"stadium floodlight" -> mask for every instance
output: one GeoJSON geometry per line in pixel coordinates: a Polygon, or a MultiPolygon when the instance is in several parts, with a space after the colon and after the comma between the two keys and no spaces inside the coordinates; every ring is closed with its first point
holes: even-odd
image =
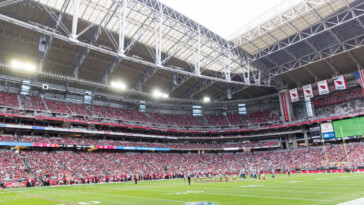
{"type": "Polygon", "coordinates": [[[212,100],[208,97],[204,97],[203,99],[204,100],[202,101],[206,103],[211,101],[212,100]]]}
{"type": "Polygon", "coordinates": [[[36,66],[32,64],[28,63],[26,63],[16,60],[12,60],[10,66],[11,64],[11,67],[18,70],[22,70],[34,72],[36,70],[36,66]]]}
{"type": "Polygon", "coordinates": [[[112,82],[110,83],[111,87],[123,90],[126,90],[126,85],[124,83],[120,82],[112,82]]]}
{"type": "Polygon", "coordinates": [[[154,90],[153,92],[153,96],[157,98],[166,98],[164,99],[169,98],[169,95],[165,93],[162,93],[162,92],[158,90],[154,90]]]}

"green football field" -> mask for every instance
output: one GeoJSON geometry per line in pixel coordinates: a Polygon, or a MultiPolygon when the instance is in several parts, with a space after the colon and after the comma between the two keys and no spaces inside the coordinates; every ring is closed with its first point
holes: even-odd
{"type": "MultiPolygon", "coordinates": [[[[124,183],[80,185],[53,187],[25,188],[0,190],[0,204],[25,204],[29,205],[36,204],[77,204],[81,205],[92,204],[108,205],[113,204],[196,204],[190,202],[211,202],[210,204],[293,204],[338,204],[356,199],[364,198],[364,174],[353,173],[349,174],[297,174],[290,177],[286,175],[277,175],[274,180],[268,176],[266,182],[259,182],[251,180],[232,182],[193,183],[190,187],[184,180],[169,180],[141,182],[136,185],[132,183],[124,183]]],[[[364,204],[364,200],[352,204],[364,204]]]]}

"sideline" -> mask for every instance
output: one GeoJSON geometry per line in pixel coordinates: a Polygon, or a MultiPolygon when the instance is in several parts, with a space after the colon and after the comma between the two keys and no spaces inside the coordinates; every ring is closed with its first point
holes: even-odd
{"type": "MultiPolygon", "coordinates": [[[[29,188],[23,187],[19,188],[17,187],[7,188],[0,190],[0,193],[5,193],[2,191],[11,192],[16,192],[22,190],[26,190],[41,189],[54,188],[58,188],[63,187],[63,188],[67,187],[69,188],[83,186],[92,186],[97,185],[114,184],[118,184],[133,183],[134,185],[134,181],[129,181],[125,182],[108,182],[110,183],[103,182],[97,183],[81,184],[65,185],[49,186],[45,186],[27,187],[29,188]]],[[[143,182],[149,182],[166,181],[179,180],[179,178],[175,179],[166,179],[152,180],[142,181],[138,181],[138,183],[143,184],[143,182]]]]}

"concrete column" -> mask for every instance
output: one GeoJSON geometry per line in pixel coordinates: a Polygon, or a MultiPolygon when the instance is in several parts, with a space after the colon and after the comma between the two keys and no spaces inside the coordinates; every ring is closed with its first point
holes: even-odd
{"type": "Polygon", "coordinates": [[[304,130],[304,139],[306,148],[310,147],[309,146],[307,135],[307,129],[304,127],[303,126],[304,130]]]}

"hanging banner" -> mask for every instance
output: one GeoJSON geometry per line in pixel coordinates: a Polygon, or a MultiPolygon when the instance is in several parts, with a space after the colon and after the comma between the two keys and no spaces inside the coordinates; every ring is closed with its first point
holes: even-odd
{"type": "Polygon", "coordinates": [[[288,108],[286,96],[285,93],[287,92],[281,92],[280,95],[282,104],[283,116],[285,120],[285,122],[288,122],[289,121],[289,117],[288,108]]]}
{"type": "Polygon", "coordinates": [[[341,76],[338,76],[334,78],[333,77],[334,86],[335,90],[343,90],[347,89],[347,85],[346,83],[345,76],[343,75],[339,75],[341,76]]]}
{"type": "Polygon", "coordinates": [[[325,80],[317,82],[317,84],[319,95],[323,95],[328,94],[330,93],[329,89],[328,82],[327,80],[325,80]]]}
{"type": "Polygon", "coordinates": [[[299,89],[295,88],[290,90],[289,91],[291,102],[295,102],[299,101],[299,97],[298,90],[299,89]]]}
{"type": "Polygon", "coordinates": [[[310,84],[303,86],[303,88],[304,98],[307,99],[314,97],[312,86],[312,84],[310,84]]]}

